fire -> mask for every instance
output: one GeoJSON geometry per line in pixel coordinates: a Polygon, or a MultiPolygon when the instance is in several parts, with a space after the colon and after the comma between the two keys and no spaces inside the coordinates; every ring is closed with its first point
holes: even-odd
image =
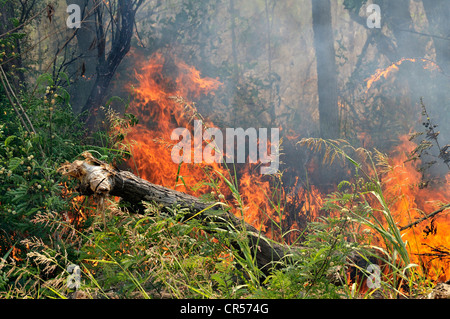
{"type": "MultiPolygon", "coordinates": [[[[135,72],[137,83],[134,89],[135,97],[130,109],[141,121],[127,136],[128,141],[134,143],[132,157],[127,163],[139,175],[150,182],[199,196],[209,192],[217,194],[220,200],[227,203],[234,213],[273,239],[291,242],[296,238],[282,238],[280,234],[290,229],[303,229],[304,220],[310,221],[320,216],[325,196],[314,186],[305,187],[297,180],[288,193],[279,176],[265,176],[257,173],[258,164],[246,164],[238,167],[236,186],[239,195],[234,194],[219,175],[232,178],[224,166],[217,163],[174,163],[171,157],[171,151],[175,143],[170,138],[172,131],[179,126],[193,131],[192,119],[200,117],[192,102],[212,93],[221,86],[221,82],[216,79],[205,77],[195,68],[172,56],[164,57],[159,53],[154,55],[135,72]],[[208,182],[212,179],[218,184],[214,187],[208,182]],[[283,228],[277,234],[272,231],[283,228]]],[[[392,201],[392,212],[399,226],[407,225],[421,216],[421,212],[430,213],[436,209],[438,201],[446,203],[450,195],[447,184],[438,189],[431,189],[420,187],[421,175],[416,169],[418,163],[406,162],[408,153],[416,146],[404,135],[399,146],[394,150],[393,159],[394,169],[383,175],[385,197],[392,201]]],[[[408,241],[412,262],[423,265],[430,276],[437,280],[448,280],[450,276],[448,270],[450,261],[435,259],[429,254],[431,247],[450,247],[450,234],[448,213],[444,211],[434,218],[434,222],[426,221],[404,231],[404,240],[408,241]]],[[[367,81],[368,88],[382,77],[386,77],[405,61],[417,61],[413,59],[402,59],[384,70],[380,70],[367,81]]],[[[366,144],[372,144],[370,136],[361,132],[359,138],[366,144]]],[[[213,123],[202,118],[205,127],[216,127],[213,123]]],[[[293,131],[286,135],[288,140],[297,138],[293,131]]],[[[308,170],[317,169],[314,162],[309,162],[308,170]]]]}
{"type": "MultiPolygon", "coordinates": [[[[448,204],[450,197],[450,190],[449,186],[450,174],[446,175],[446,183],[438,187],[428,188],[421,187],[422,175],[416,168],[420,163],[407,162],[407,156],[416,146],[413,142],[409,141],[408,136],[400,136],[400,143],[393,151],[392,163],[393,169],[387,173],[383,178],[385,196],[392,202],[391,209],[399,227],[409,225],[417,219],[438,209],[440,204],[448,204]]],[[[428,273],[429,277],[435,280],[444,281],[450,279],[450,258],[445,259],[439,258],[437,254],[433,254],[433,248],[450,250],[450,218],[448,209],[437,215],[403,231],[403,240],[407,242],[410,254],[411,262],[422,265],[428,273]]]]}
{"type": "Polygon", "coordinates": [[[411,58],[403,58],[398,61],[393,63],[386,68],[382,69],[377,69],[375,73],[371,76],[365,80],[367,89],[366,88],[366,93],[372,87],[373,83],[378,82],[383,76],[386,80],[390,74],[395,72],[399,70],[399,66],[405,61],[414,62],[420,61],[424,63],[424,69],[434,70],[439,69],[438,65],[434,62],[428,59],[424,58],[417,59],[411,58]]]}
{"type": "MultiPolygon", "coordinates": [[[[270,223],[268,212],[272,212],[273,208],[270,201],[268,198],[271,193],[271,188],[269,183],[255,178],[253,174],[256,174],[249,169],[247,169],[240,179],[239,184],[239,191],[241,194],[243,200],[247,205],[243,210],[246,222],[250,223],[256,227],[261,229],[262,233],[268,230],[266,225],[270,223]]],[[[276,219],[276,222],[280,222],[276,215],[272,217],[276,219]]]]}
{"type": "Polygon", "coordinates": [[[14,246],[12,249],[12,251],[11,255],[14,260],[19,262],[23,260],[19,255],[21,252],[22,251],[18,248],[14,246]]]}
{"type": "Polygon", "coordinates": [[[296,133],[294,130],[290,129],[289,129],[287,133],[285,134],[285,138],[287,138],[289,140],[294,141],[298,141],[300,137],[300,133],[296,133]]]}
{"type": "MultiPolygon", "coordinates": [[[[157,52],[135,72],[137,83],[134,88],[135,98],[130,110],[139,117],[140,123],[133,128],[127,135],[127,140],[133,144],[133,156],[128,162],[129,166],[141,177],[153,183],[161,185],[198,196],[210,192],[216,192],[228,204],[232,207],[234,213],[239,216],[243,215],[245,221],[263,232],[267,232],[271,224],[283,222],[286,217],[280,217],[279,210],[279,204],[273,198],[273,193],[270,178],[262,175],[256,170],[258,164],[247,164],[238,168],[238,180],[236,185],[240,195],[241,203],[222,179],[213,173],[218,172],[227,178],[231,178],[226,167],[217,163],[208,164],[204,162],[192,164],[188,163],[175,164],[171,157],[171,151],[174,145],[170,138],[172,131],[178,127],[184,127],[193,132],[192,119],[199,115],[191,103],[204,96],[213,93],[223,84],[216,79],[201,76],[200,72],[174,56],[164,56],[157,52]],[[204,183],[212,178],[218,181],[217,190],[204,183]],[[182,103],[175,97],[183,97],[182,103]]],[[[215,127],[214,123],[201,119],[206,127],[215,127]]],[[[190,158],[194,158],[193,152],[190,158]]]]}
{"type": "MultiPolygon", "coordinates": [[[[140,123],[128,133],[127,140],[136,142],[133,148],[133,157],[128,164],[143,178],[151,182],[189,193],[193,193],[190,187],[195,187],[201,181],[207,179],[201,166],[186,164],[179,165],[174,163],[171,157],[171,150],[174,145],[170,138],[172,131],[178,127],[191,127],[190,119],[193,115],[193,109],[184,107],[173,97],[180,96],[190,100],[198,98],[202,95],[211,94],[221,85],[220,81],[210,78],[202,78],[199,71],[174,57],[167,60],[160,53],[156,53],[136,73],[138,84],[134,89],[135,99],[130,110],[139,117],[140,123]]],[[[204,191],[208,188],[199,186],[204,191]]],[[[209,122],[205,124],[211,126],[209,122]]]]}
{"type": "Polygon", "coordinates": [[[75,226],[83,224],[88,218],[89,210],[94,210],[94,203],[90,207],[86,207],[85,202],[85,196],[81,195],[74,196],[74,191],[68,186],[66,182],[59,184],[64,187],[61,188],[62,191],[61,195],[63,199],[70,200],[71,204],[70,209],[64,212],[63,215],[65,221],[72,225],[76,225],[75,226]]]}

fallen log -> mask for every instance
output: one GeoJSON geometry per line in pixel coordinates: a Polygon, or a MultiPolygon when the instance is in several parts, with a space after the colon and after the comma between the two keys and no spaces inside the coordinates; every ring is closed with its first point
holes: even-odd
{"type": "MultiPolygon", "coordinates": [[[[158,185],[154,184],[142,179],[127,171],[119,170],[95,158],[90,153],[86,152],[82,154],[85,160],[76,160],[72,163],[65,164],[58,170],[63,174],[78,179],[80,183],[79,190],[82,195],[95,195],[100,197],[111,196],[118,196],[135,207],[143,206],[142,202],[153,202],[166,207],[178,206],[189,209],[191,213],[190,218],[204,219],[208,211],[219,211],[219,207],[214,203],[206,202],[194,196],[158,185]]],[[[266,272],[279,261],[291,254],[292,248],[270,240],[254,227],[246,223],[228,211],[222,211],[219,219],[225,221],[247,236],[250,248],[255,257],[258,268],[266,272]]]]}

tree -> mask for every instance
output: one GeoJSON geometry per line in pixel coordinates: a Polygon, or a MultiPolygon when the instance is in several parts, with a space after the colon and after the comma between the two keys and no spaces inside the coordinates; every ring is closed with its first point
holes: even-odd
{"type": "Polygon", "coordinates": [[[94,2],[90,0],[66,0],[67,5],[74,4],[79,6],[82,14],[81,18],[82,22],[80,28],[76,30],[75,36],[77,45],[74,50],[78,58],[70,65],[71,71],[74,74],[72,83],[69,89],[71,94],[71,104],[74,111],[78,113],[85,104],[89,95],[85,94],[78,94],[78,92],[91,92],[96,72],[98,62],[97,57],[95,54],[96,32],[96,28],[94,6],[94,2]]]}
{"type": "Polygon", "coordinates": [[[94,84],[85,104],[81,112],[94,110],[98,108],[103,101],[106,91],[117,68],[130,49],[135,22],[135,13],[145,0],[134,0],[136,1],[124,0],[110,1],[106,3],[96,0],[93,5],[94,9],[96,28],[97,66],[94,84]],[[106,52],[108,47],[107,42],[110,42],[110,49],[108,53],[106,52]]]}
{"type": "Polygon", "coordinates": [[[335,61],[335,55],[333,34],[331,14],[331,5],[329,0],[312,0],[312,14],[314,37],[314,45],[316,53],[316,57],[318,84],[320,134],[322,138],[335,138],[339,137],[339,125],[337,77],[337,73],[335,61]]]}
{"type": "Polygon", "coordinates": [[[450,15],[450,6],[448,6],[448,2],[444,0],[422,0],[427,17],[429,26],[429,31],[432,35],[436,53],[436,60],[445,73],[449,73],[450,69],[450,25],[448,22],[448,18],[450,15]]]}

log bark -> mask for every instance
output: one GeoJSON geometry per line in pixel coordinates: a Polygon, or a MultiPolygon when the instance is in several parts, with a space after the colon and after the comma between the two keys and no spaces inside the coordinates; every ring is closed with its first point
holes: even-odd
{"type": "Polygon", "coordinates": [[[419,299],[450,299],[450,281],[448,281],[444,283],[438,283],[429,294],[423,296],[419,299]]]}
{"type": "MultiPolygon", "coordinates": [[[[166,207],[177,205],[183,208],[189,208],[190,213],[187,217],[213,221],[219,223],[223,222],[228,223],[247,236],[250,248],[255,257],[258,268],[267,273],[277,261],[287,257],[292,253],[292,248],[270,240],[254,227],[246,223],[228,211],[222,210],[216,203],[206,202],[194,196],[158,185],[154,184],[142,179],[127,171],[122,171],[98,160],[88,153],[84,153],[85,161],[77,160],[62,166],[59,171],[80,181],[79,192],[84,195],[94,195],[103,197],[108,195],[120,197],[134,206],[143,206],[142,202],[153,202],[166,207]],[[212,211],[219,214],[206,214],[212,211]]],[[[238,243],[232,243],[236,248],[238,243]]]]}

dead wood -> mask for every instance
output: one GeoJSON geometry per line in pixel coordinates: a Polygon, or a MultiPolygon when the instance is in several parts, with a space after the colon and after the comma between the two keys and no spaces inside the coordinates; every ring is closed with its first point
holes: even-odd
{"type": "Polygon", "coordinates": [[[257,266],[265,272],[269,270],[276,262],[288,257],[295,249],[270,240],[254,227],[246,223],[231,213],[220,209],[220,205],[202,200],[194,196],[148,182],[127,171],[118,170],[110,165],[94,158],[91,154],[87,152],[83,154],[86,160],[78,160],[64,165],[58,170],[63,174],[78,179],[80,183],[79,190],[82,195],[95,195],[100,197],[111,196],[118,196],[135,207],[139,206],[143,207],[142,201],[155,203],[164,207],[172,207],[176,205],[182,208],[189,208],[191,213],[188,217],[212,221],[219,223],[226,223],[246,235],[251,249],[255,257],[257,266]],[[208,214],[208,212],[215,212],[218,214],[208,214]]]}
{"type": "Polygon", "coordinates": [[[449,208],[450,208],[450,204],[446,204],[437,210],[415,221],[405,226],[399,228],[400,231],[402,231],[414,226],[423,221],[434,216],[443,211],[449,208]]]}
{"type": "MultiPolygon", "coordinates": [[[[194,196],[158,185],[146,181],[127,171],[120,170],[94,158],[90,153],[86,152],[82,154],[85,159],[63,165],[59,170],[63,174],[75,178],[80,182],[78,191],[83,195],[94,195],[102,200],[107,196],[118,196],[136,208],[145,209],[143,202],[154,203],[162,207],[172,207],[189,208],[189,213],[185,214],[185,218],[195,218],[204,222],[214,222],[218,229],[229,231],[236,230],[239,234],[240,241],[248,239],[249,247],[258,267],[266,274],[272,269],[283,265],[282,260],[304,253],[308,254],[309,250],[304,247],[283,245],[268,238],[252,225],[248,224],[230,212],[221,208],[217,203],[207,202],[194,196]]],[[[353,272],[357,269],[367,267],[367,261],[358,254],[353,254],[347,258],[347,268],[353,272]]],[[[343,285],[342,269],[334,268],[329,270],[326,275],[334,285],[343,285]]],[[[239,243],[230,236],[229,241],[233,247],[240,249],[239,243]]]]}
{"type": "Polygon", "coordinates": [[[420,299],[450,299],[450,281],[448,281],[444,283],[439,283],[433,288],[431,292],[427,294],[422,296],[420,299]]]}

